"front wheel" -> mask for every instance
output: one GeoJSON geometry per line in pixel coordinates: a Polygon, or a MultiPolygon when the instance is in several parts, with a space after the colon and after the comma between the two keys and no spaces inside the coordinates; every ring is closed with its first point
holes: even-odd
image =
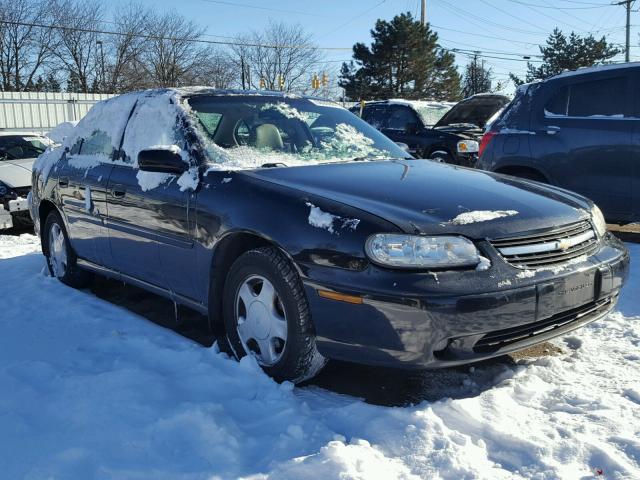
{"type": "Polygon", "coordinates": [[[68,236],[62,218],[58,212],[54,211],[47,216],[43,233],[43,248],[50,274],[69,286],[77,288],[85,287],[91,281],[91,274],[77,266],[77,258],[69,242],[68,236]]]}
{"type": "Polygon", "coordinates": [[[299,383],[316,375],[326,362],[317,350],[308,302],[300,279],[290,262],[279,250],[273,247],[264,247],[247,252],[237,259],[230,269],[224,288],[223,311],[227,339],[237,359],[251,354],[265,371],[277,381],[288,381],[299,383]]]}

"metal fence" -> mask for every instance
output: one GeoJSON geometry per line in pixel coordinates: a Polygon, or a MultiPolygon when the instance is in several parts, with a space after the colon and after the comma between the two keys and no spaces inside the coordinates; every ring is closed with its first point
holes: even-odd
{"type": "Polygon", "coordinates": [[[54,93],[48,92],[0,92],[0,131],[3,130],[45,133],[60,123],[67,121],[78,121],[88,112],[92,105],[104,99],[111,98],[111,94],[54,93]]]}

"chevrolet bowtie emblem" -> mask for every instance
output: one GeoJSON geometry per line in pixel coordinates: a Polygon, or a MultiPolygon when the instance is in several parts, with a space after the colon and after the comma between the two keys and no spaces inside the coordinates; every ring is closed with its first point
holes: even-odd
{"type": "Polygon", "coordinates": [[[562,239],[557,242],[557,248],[564,251],[571,247],[571,243],[569,239],[562,239]]]}

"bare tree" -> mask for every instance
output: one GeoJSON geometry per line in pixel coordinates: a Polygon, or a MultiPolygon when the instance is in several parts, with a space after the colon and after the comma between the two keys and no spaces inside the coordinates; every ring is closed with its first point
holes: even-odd
{"type": "Polygon", "coordinates": [[[145,32],[148,37],[142,57],[144,69],[152,85],[163,87],[183,85],[189,83],[189,78],[193,77],[206,53],[201,45],[195,42],[204,34],[204,29],[175,12],[168,12],[163,14],[152,14],[147,21],[145,32]]]}
{"type": "Polygon", "coordinates": [[[98,67],[100,60],[97,56],[99,35],[97,32],[101,27],[104,11],[102,4],[95,0],[54,0],[53,16],[55,24],[61,27],[56,30],[59,39],[58,46],[54,51],[56,56],[68,73],[72,89],[76,87],[83,92],[89,92],[92,86],[96,84],[98,67]]]}
{"type": "Polygon", "coordinates": [[[240,42],[251,45],[234,46],[233,50],[235,54],[235,64],[248,64],[250,74],[247,84],[254,88],[260,88],[262,83],[268,90],[303,91],[309,87],[311,79],[311,73],[321,62],[323,57],[319,49],[313,44],[311,36],[305,32],[300,25],[288,25],[282,22],[271,22],[263,32],[255,32],[242,38],[240,42]]]}
{"type": "Polygon", "coordinates": [[[3,90],[14,90],[19,91],[33,89],[38,76],[43,74],[43,67],[47,66],[55,46],[55,37],[53,29],[33,26],[34,23],[46,23],[51,19],[52,7],[50,0],[1,0],[0,5],[0,67],[0,74],[3,90]]]}
{"type": "Polygon", "coordinates": [[[185,82],[194,85],[204,85],[222,89],[231,88],[237,81],[238,77],[234,63],[228,53],[222,50],[211,48],[201,49],[201,55],[199,61],[190,74],[185,76],[185,82]]]}
{"type": "Polygon", "coordinates": [[[106,70],[103,82],[103,90],[110,93],[117,93],[141,88],[146,85],[146,77],[142,64],[142,54],[148,46],[148,41],[139,34],[145,31],[152,14],[150,9],[138,3],[131,2],[118,8],[114,14],[113,21],[117,35],[105,35],[102,41],[106,51],[106,70]]]}

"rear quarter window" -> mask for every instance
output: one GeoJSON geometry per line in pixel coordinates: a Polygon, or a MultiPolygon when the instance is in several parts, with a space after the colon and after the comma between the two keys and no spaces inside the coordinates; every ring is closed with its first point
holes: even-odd
{"type": "Polygon", "coordinates": [[[579,82],[566,85],[557,88],[545,105],[544,114],[548,117],[566,116],[571,117],[624,117],[627,111],[627,79],[623,77],[610,78],[579,82]]]}

